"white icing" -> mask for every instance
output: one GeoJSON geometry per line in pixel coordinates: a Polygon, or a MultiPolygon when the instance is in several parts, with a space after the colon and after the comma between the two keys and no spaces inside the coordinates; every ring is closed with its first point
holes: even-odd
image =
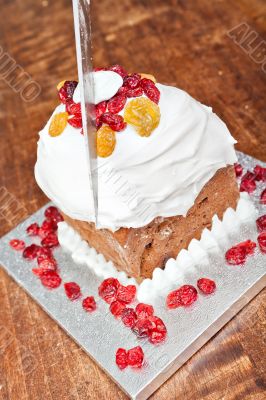
{"type": "MultiPolygon", "coordinates": [[[[202,188],[213,176],[217,170],[237,161],[234,146],[235,141],[229,132],[226,126],[210,108],[203,105],[181,90],[173,87],[156,84],[161,93],[160,103],[161,121],[150,137],[140,137],[131,125],[126,130],[116,135],[117,143],[113,154],[106,159],[98,157],[98,194],[99,198],[98,213],[98,227],[106,227],[113,231],[123,227],[142,227],[158,216],[167,217],[177,215],[186,215],[202,188]]],[[[75,219],[86,221],[93,221],[93,207],[90,203],[89,184],[84,138],[79,131],[68,124],[62,135],[51,138],[48,133],[49,121],[40,134],[40,139],[38,143],[38,156],[35,171],[37,183],[51,200],[66,214],[75,219]]],[[[64,105],[56,107],[55,114],[64,110],[64,105]]],[[[102,76],[108,72],[101,72],[102,76]]],[[[106,94],[103,87],[104,98],[106,94]]]]}
{"type": "Polygon", "coordinates": [[[191,274],[195,273],[199,265],[203,266],[205,262],[209,262],[209,256],[215,253],[221,252],[220,247],[225,239],[229,244],[228,236],[235,230],[239,231],[241,225],[256,219],[257,211],[246,193],[242,193],[238,203],[236,211],[228,207],[221,222],[216,215],[213,218],[213,226],[211,230],[205,228],[202,233],[200,241],[193,239],[189,245],[187,250],[181,250],[176,259],[171,258],[167,262],[164,270],[157,268],[153,271],[152,279],[144,279],[140,285],[137,284],[134,278],[128,278],[125,273],[117,270],[112,262],[107,262],[102,254],[99,254],[84,241],[75,230],[64,222],[59,223],[58,228],[58,235],[59,241],[64,250],[70,252],[73,259],[76,263],[85,265],[98,276],[104,279],[110,277],[116,277],[123,285],[135,284],[137,287],[137,299],[142,302],[153,303],[155,299],[158,295],[165,295],[171,288],[180,286],[188,281],[191,274]],[[216,229],[218,223],[219,230],[216,229]]]}
{"type": "MultiPolygon", "coordinates": [[[[112,98],[123,84],[123,80],[121,76],[115,72],[109,71],[98,71],[96,72],[92,72],[93,77],[92,81],[94,85],[94,99],[91,100],[93,104],[97,104],[105,100],[108,100],[112,98]]],[[[80,89],[78,85],[74,93],[73,98],[74,102],[79,103],[80,101],[80,89]]]]}

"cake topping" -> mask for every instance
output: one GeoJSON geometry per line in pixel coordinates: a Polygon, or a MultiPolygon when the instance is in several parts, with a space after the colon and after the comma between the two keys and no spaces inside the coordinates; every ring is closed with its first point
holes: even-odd
{"type": "Polygon", "coordinates": [[[255,243],[250,240],[246,240],[248,241],[242,242],[231,248],[226,252],[225,257],[228,264],[235,265],[239,265],[244,264],[248,255],[252,255],[256,246],[256,243],[255,243]]]}
{"type": "Polygon", "coordinates": [[[98,156],[102,157],[106,157],[110,156],[113,152],[116,144],[116,140],[115,133],[109,126],[103,125],[97,132],[97,152],[98,156]]]}
{"type": "Polygon", "coordinates": [[[197,282],[197,286],[201,292],[202,292],[205,294],[213,294],[216,289],[216,285],[214,281],[208,278],[200,278],[197,282]]]}
{"type": "Polygon", "coordinates": [[[133,100],[128,103],[125,109],[124,117],[126,122],[132,125],[136,128],[137,133],[141,136],[150,136],[153,130],[158,127],[160,120],[160,109],[155,103],[150,100],[146,98],[140,98],[133,100]]]}
{"type": "Polygon", "coordinates": [[[169,309],[173,309],[182,306],[189,306],[197,300],[198,295],[197,291],[195,287],[191,285],[184,285],[180,287],[180,288],[169,293],[166,300],[166,304],[169,309]]]}
{"type": "Polygon", "coordinates": [[[67,112],[63,112],[61,113],[55,114],[52,118],[49,128],[49,135],[53,137],[54,137],[58,136],[62,134],[67,125],[68,119],[68,114],[67,112]]]}
{"type": "Polygon", "coordinates": [[[77,283],[73,282],[67,282],[69,283],[65,283],[64,286],[65,292],[68,298],[72,301],[79,299],[81,296],[81,291],[80,287],[77,283]]]}
{"type": "Polygon", "coordinates": [[[96,310],[96,304],[95,300],[93,296],[89,296],[87,297],[83,300],[82,305],[83,309],[88,312],[92,312],[96,310]]]}
{"type": "Polygon", "coordinates": [[[62,81],[58,84],[57,89],[59,86],[59,90],[58,93],[60,101],[64,104],[68,103],[67,102],[67,101],[72,99],[76,88],[78,84],[78,82],[76,81],[65,81],[62,87],[61,85],[62,81]]]}
{"type": "Polygon", "coordinates": [[[257,239],[259,244],[260,250],[264,253],[266,253],[266,231],[264,232],[263,232],[258,235],[258,239],[257,239]]]}
{"type": "Polygon", "coordinates": [[[126,350],[122,348],[119,348],[116,353],[116,363],[118,367],[122,370],[125,369],[128,365],[128,355],[126,350]]]}
{"type": "Polygon", "coordinates": [[[256,222],[259,233],[260,232],[266,231],[266,215],[263,215],[257,219],[256,222]]]}
{"type": "Polygon", "coordinates": [[[17,251],[21,251],[25,249],[25,242],[21,240],[17,239],[12,239],[9,243],[12,248],[17,251]]]}
{"type": "Polygon", "coordinates": [[[61,284],[62,280],[58,273],[55,271],[50,270],[52,271],[47,270],[49,271],[43,271],[40,276],[40,278],[42,285],[46,287],[51,289],[55,289],[59,287],[61,284]]]}
{"type": "Polygon", "coordinates": [[[266,187],[262,192],[260,196],[260,203],[264,205],[266,205],[266,187]]]}

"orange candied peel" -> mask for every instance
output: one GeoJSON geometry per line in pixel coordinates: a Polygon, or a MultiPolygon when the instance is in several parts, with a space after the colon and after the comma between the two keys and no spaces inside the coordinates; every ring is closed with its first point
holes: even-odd
{"type": "Polygon", "coordinates": [[[144,97],[140,97],[142,98],[137,98],[133,100],[128,103],[125,109],[124,115],[124,119],[128,124],[132,125],[136,128],[137,132],[140,136],[146,136],[146,137],[150,136],[153,130],[158,127],[160,120],[160,111],[159,106],[152,101],[144,97]]]}
{"type": "Polygon", "coordinates": [[[141,77],[141,79],[145,78],[150,80],[154,82],[155,83],[157,83],[156,79],[153,75],[144,73],[140,73],[141,77]]]}
{"type": "Polygon", "coordinates": [[[57,90],[59,91],[64,85],[66,81],[67,80],[62,80],[64,81],[60,81],[57,86],[57,90]]]}
{"type": "Polygon", "coordinates": [[[62,134],[67,125],[68,120],[68,116],[69,116],[67,112],[60,112],[62,113],[55,114],[52,118],[49,128],[49,135],[53,137],[54,137],[58,136],[62,134]]]}
{"type": "Polygon", "coordinates": [[[109,126],[105,125],[104,125],[99,129],[98,129],[96,137],[97,143],[97,155],[100,157],[106,157],[110,156],[113,152],[116,144],[116,136],[115,131],[112,130],[109,126]]]}

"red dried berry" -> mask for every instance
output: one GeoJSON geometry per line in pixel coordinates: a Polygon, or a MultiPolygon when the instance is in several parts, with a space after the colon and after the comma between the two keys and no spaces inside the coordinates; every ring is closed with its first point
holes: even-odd
{"type": "Polygon", "coordinates": [[[234,164],[234,165],[236,177],[240,177],[241,176],[243,172],[243,168],[241,164],[237,163],[234,164]]]}
{"type": "Polygon", "coordinates": [[[44,238],[50,233],[56,231],[58,227],[57,226],[57,222],[56,222],[53,220],[46,220],[41,224],[43,225],[39,228],[38,233],[39,237],[44,238]]]}
{"type": "Polygon", "coordinates": [[[111,71],[115,72],[121,76],[123,78],[125,78],[127,75],[127,71],[121,66],[117,64],[112,66],[109,69],[109,71],[111,71]]]}
{"type": "Polygon", "coordinates": [[[148,336],[149,332],[150,331],[155,327],[151,321],[150,320],[152,317],[145,319],[141,319],[137,320],[134,326],[132,327],[132,331],[140,338],[144,338],[148,336]]]}
{"type": "Polygon", "coordinates": [[[66,104],[66,111],[71,115],[76,115],[81,116],[81,103],[76,103],[72,100],[68,100],[66,104]]]}
{"type": "Polygon", "coordinates": [[[50,271],[43,271],[40,276],[41,283],[46,287],[51,289],[55,289],[59,287],[60,286],[62,281],[60,276],[59,275],[56,271],[52,271],[48,270],[50,271]]]}
{"type": "Polygon", "coordinates": [[[123,322],[125,326],[132,328],[134,327],[137,320],[137,316],[134,310],[135,309],[129,308],[125,308],[122,312],[121,316],[122,322],[123,322]]]}
{"type": "Polygon", "coordinates": [[[63,218],[61,214],[57,208],[58,207],[51,206],[46,209],[44,214],[47,220],[52,220],[58,223],[59,222],[63,221],[63,218]]]}
{"type": "Polygon", "coordinates": [[[126,307],[126,306],[123,302],[116,300],[110,304],[110,311],[115,317],[119,317],[121,316],[123,311],[126,307]]]}
{"type": "Polygon", "coordinates": [[[26,246],[24,241],[17,239],[13,239],[11,240],[10,240],[9,244],[13,249],[17,251],[21,251],[25,249],[25,245],[26,246]]]}
{"type": "Polygon", "coordinates": [[[72,301],[79,299],[81,296],[82,295],[81,292],[80,286],[74,282],[69,282],[64,284],[65,292],[68,298],[72,301]]]}
{"type": "Polygon", "coordinates": [[[39,277],[41,277],[45,270],[41,268],[33,268],[32,270],[33,274],[39,277]]]}
{"type": "Polygon", "coordinates": [[[141,303],[139,303],[136,307],[135,311],[137,316],[139,320],[143,319],[147,319],[148,318],[154,314],[154,310],[153,306],[147,304],[141,303]]]}
{"type": "Polygon", "coordinates": [[[173,309],[182,306],[189,306],[197,300],[198,295],[197,291],[195,287],[191,285],[184,285],[180,287],[180,288],[169,293],[166,300],[166,304],[169,309],[173,309]]]}
{"type": "Polygon", "coordinates": [[[122,95],[116,95],[111,99],[109,100],[108,105],[108,111],[114,114],[117,114],[123,109],[126,102],[126,96],[122,95]]]}
{"type": "Polygon", "coordinates": [[[247,241],[239,243],[228,250],[225,255],[226,261],[231,265],[239,265],[243,264],[246,260],[247,256],[253,254],[256,246],[256,244],[250,240],[247,240],[247,241]]]}
{"type": "Polygon", "coordinates": [[[23,257],[29,260],[32,260],[36,258],[38,254],[38,252],[40,248],[41,247],[35,244],[31,244],[31,245],[25,248],[23,252],[23,257]]]}
{"type": "Polygon", "coordinates": [[[64,104],[66,104],[67,101],[73,98],[73,95],[78,83],[79,82],[73,81],[65,81],[64,85],[61,88],[58,93],[60,101],[64,104]]]}
{"type": "Polygon", "coordinates": [[[140,87],[138,87],[134,89],[128,89],[126,93],[126,95],[128,98],[139,97],[143,95],[143,89],[140,87]]]}
{"type": "Polygon", "coordinates": [[[30,225],[26,230],[27,234],[30,236],[37,236],[38,234],[39,229],[39,225],[36,223],[34,223],[30,225]]]}
{"type": "Polygon", "coordinates": [[[82,118],[81,114],[77,114],[73,116],[70,116],[68,119],[68,123],[73,127],[77,129],[81,129],[83,125],[82,124],[82,118]]]}
{"type": "Polygon", "coordinates": [[[107,112],[107,113],[102,114],[100,120],[103,123],[107,124],[112,130],[120,132],[121,131],[125,129],[127,125],[124,121],[123,117],[119,115],[117,115],[110,113],[107,112]]]}
{"type": "Polygon", "coordinates": [[[106,112],[107,106],[107,101],[103,101],[99,103],[95,106],[95,110],[96,118],[102,117],[101,116],[102,114],[106,112]]]}
{"type": "Polygon", "coordinates": [[[128,350],[127,357],[128,365],[135,368],[139,368],[143,365],[144,355],[142,348],[139,346],[138,346],[128,350]]]}
{"type": "Polygon", "coordinates": [[[148,337],[150,342],[154,344],[156,344],[160,343],[165,340],[166,334],[167,334],[167,330],[165,325],[163,321],[159,318],[155,316],[151,317],[150,317],[149,321],[150,321],[152,325],[153,326],[149,328],[148,333],[148,337]]]}
{"type": "Polygon", "coordinates": [[[128,358],[127,351],[125,349],[121,348],[119,348],[116,353],[116,363],[118,367],[122,370],[126,368],[128,365],[128,358]]]}
{"type": "Polygon", "coordinates": [[[214,281],[210,279],[206,278],[201,278],[197,281],[197,285],[200,290],[205,294],[212,294],[216,289],[216,285],[214,281]]]}
{"type": "Polygon", "coordinates": [[[38,257],[37,261],[40,257],[40,262],[42,257],[42,259],[46,258],[53,257],[52,252],[50,248],[39,247],[37,257],[38,257]]]}
{"type": "Polygon", "coordinates": [[[141,76],[138,74],[135,73],[131,75],[125,77],[124,80],[123,86],[127,87],[131,89],[134,89],[138,87],[140,83],[141,79],[141,76]]]}
{"type": "Polygon", "coordinates": [[[266,189],[264,189],[261,194],[260,197],[260,203],[264,205],[266,205],[266,189]]]}
{"type": "Polygon", "coordinates": [[[55,232],[49,232],[46,237],[43,238],[41,242],[41,245],[44,247],[53,248],[58,246],[59,244],[58,238],[55,232]]]}
{"type": "Polygon", "coordinates": [[[94,72],[102,71],[106,71],[108,69],[104,67],[96,67],[94,68],[93,69],[94,72]]]}
{"type": "Polygon", "coordinates": [[[117,292],[117,300],[119,300],[127,304],[131,303],[134,299],[136,294],[136,286],[132,285],[125,286],[121,285],[120,285],[117,292]]]}
{"type": "Polygon", "coordinates": [[[123,86],[121,87],[120,87],[117,93],[117,95],[122,95],[127,96],[128,89],[129,90],[131,89],[127,88],[129,87],[123,86]]]}
{"type": "Polygon", "coordinates": [[[264,216],[259,217],[256,221],[258,231],[261,232],[266,231],[266,215],[262,215],[264,216]]]}
{"type": "Polygon", "coordinates": [[[266,180],[266,168],[262,167],[263,166],[256,165],[253,171],[254,172],[256,181],[261,181],[265,182],[266,180]]]}
{"type": "Polygon", "coordinates": [[[88,312],[92,312],[96,310],[96,304],[95,300],[93,296],[88,296],[90,297],[87,297],[83,300],[82,305],[84,310],[88,312]]]}
{"type": "Polygon", "coordinates": [[[55,259],[51,257],[44,258],[44,256],[39,256],[37,259],[37,260],[39,267],[40,268],[44,270],[56,270],[57,268],[57,263],[55,259]]]}
{"type": "Polygon", "coordinates": [[[101,284],[98,289],[98,293],[101,298],[107,303],[110,304],[116,300],[117,296],[117,291],[120,285],[119,281],[117,279],[113,278],[106,278],[101,284]]]}
{"type": "Polygon", "coordinates": [[[256,188],[255,174],[253,174],[253,173],[249,171],[242,177],[240,185],[240,190],[241,192],[245,191],[249,193],[253,193],[256,188]]]}
{"type": "Polygon", "coordinates": [[[157,104],[159,103],[160,97],[160,92],[153,81],[149,79],[145,78],[143,78],[140,83],[141,88],[142,87],[145,94],[148,98],[157,104]]]}
{"type": "Polygon", "coordinates": [[[260,250],[264,253],[266,253],[266,232],[263,232],[259,234],[257,239],[259,244],[260,250]]]}

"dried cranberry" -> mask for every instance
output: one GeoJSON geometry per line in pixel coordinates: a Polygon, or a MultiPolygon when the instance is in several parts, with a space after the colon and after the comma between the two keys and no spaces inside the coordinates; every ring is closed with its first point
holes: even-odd
{"type": "Polygon", "coordinates": [[[126,93],[126,95],[128,98],[139,97],[143,95],[143,89],[140,87],[138,87],[134,89],[128,89],[126,93]]]}
{"type": "Polygon", "coordinates": [[[13,249],[17,251],[21,251],[25,249],[25,245],[26,246],[24,241],[17,239],[13,239],[11,240],[10,240],[9,244],[13,249]]]}
{"type": "Polygon", "coordinates": [[[52,289],[58,288],[61,284],[62,281],[61,278],[57,272],[49,270],[50,271],[43,271],[40,276],[41,283],[46,287],[52,289]]]}
{"type": "Polygon", "coordinates": [[[64,85],[61,88],[58,93],[59,95],[60,101],[64,104],[66,104],[67,101],[73,98],[73,95],[78,83],[79,82],[73,81],[65,81],[64,85]]]}
{"type": "Polygon", "coordinates": [[[258,241],[260,249],[263,253],[266,253],[266,232],[263,232],[258,235],[258,241]]]}
{"type": "Polygon", "coordinates": [[[139,303],[136,307],[135,311],[137,315],[138,319],[145,319],[151,316],[153,316],[154,312],[154,310],[153,306],[147,304],[141,303],[139,303]]]}
{"type": "Polygon", "coordinates": [[[234,164],[234,165],[236,177],[240,177],[241,176],[243,172],[243,168],[241,164],[237,163],[234,164]]]}
{"type": "Polygon", "coordinates": [[[140,338],[144,338],[148,336],[149,331],[151,331],[154,327],[154,326],[150,320],[149,318],[145,319],[141,319],[137,320],[135,324],[132,329],[133,332],[140,338]]]}
{"type": "Polygon", "coordinates": [[[56,260],[52,257],[43,258],[43,256],[39,256],[37,259],[37,260],[39,267],[40,268],[46,270],[56,270],[57,268],[57,264],[56,260]]]}
{"type": "Polygon", "coordinates": [[[119,115],[117,115],[110,113],[107,112],[107,113],[102,114],[100,119],[101,121],[101,122],[105,123],[110,126],[111,129],[115,131],[121,131],[125,129],[127,125],[124,121],[123,117],[119,115]]]}
{"type": "Polygon", "coordinates": [[[253,173],[249,171],[242,177],[240,185],[240,190],[241,192],[245,191],[249,193],[253,193],[256,188],[255,174],[253,174],[253,173]]]}
{"type": "Polygon", "coordinates": [[[38,262],[39,258],[41,262],[41,259],[52,257],[52,252],[50,248],[40,247],[39,246],[37,257],[38,257],[37,260],[38,262]]]}
{"type": "Polygon", "coordinates": [[[142,348],[139,346],[138,346],[128,350],[127,357],[128,365],[135,368],[139,368],[143,365],[144,355],[142,348]]]}
{"type": "Polygon", "coordinates": [[[137,320],[137,316],[134,310],[135,309],[129,308],[125,308],[122,312],[121,317],[122,321],[124,324],[124,325],[128,327],[133,328],[137,320]]]}
{"type": "Polygon", "coordinates": [[[126,368],[128,365],[128,358],[127,351],[125,349],[121,348],[119,348],[116,353],[116,363],[118,367],[122,370],[126,368]]]}
{"type": "Polygon", "coordinates": [[[83,300],[82,305],[85,311],[90,312],[92,312],[96,310],[96,304],[95,300],[93,296],[88,296],[90,297],[87,297],[83,300]]]}
{"type": "Polygon", "coordinates": [[[31,245],[25,248],[23,252],[23,257],[29,260],[32,260],[36,258],[38,254],[38,252],[39,248],[41,247],[35,244],[31,244],[31,245]]]}
{"type": "Polygon", "coordinates": [[[246,240],[248,241],[242,242],[231,248],[226,252],[225,257],[227,262],[232,265],[239,265],[243,264],[246,260],[247,256],[253,254],[256,246],[256,244],[250,240],[246,240]]]}
{"type": "Polygon", "coordinates": [[[256,181],[261,181],[265,182],[266,180],[266,168],[262,167],[263,166],[256,165],[253,171],[254,172],[256,181]]]}
{"type": "Polygon", "coordinates": [[[123,86],[121,87],[120,87],[117,93],[117,95],[123,95],[127,96],[128,89],[129,90],[131,89],[127,88],[129,87],[123,86]]]}
{"type": "Polygon", "coordinates": [[[266,215],[264,215],[260,217],[256,220],[256,222],[258,230],[259,231],[261,232],[266,231],[266,215]]]}
{"type": "Polygon", "coordinates": [[[104,67],[96,67],[94,68],[93,69],[94,72],[102,71],[106,71],[108,69],[104,67]]]}
{"type": "Polygon", "coordinates": [[[167,306],[169,309],[173,309],[182,306],[188,306],[195,302],[196,301],[198,296],[196,288],[191,285],[184,285],[179,288],[179,289],[175,290],[168,294],[166,301],[167,306]]]}
{"type": "Polygon", "coordinates": [[[46,237],[43,238],[41,242],[41,245],[44,247],[53,248],[58,246],[59,244],[58,238],[55,232],[49,232],[46,237]]]}
{"type": "Polygon", "coordinates": [[[38,233],[39,237],[44,238],[51,232],[53,232],[57,230],[57,223],[53,220],[44,220],[41,227],[39,228],[38,233]]]}
{"type": "Polygon", "coordinates": [[[115,317],[119,317],[121,316],[123,311],[126,307],[125,303],[124,303],[120,301],[116,300],[110,304],[110,311],[115,317]]]}
{"type": "Polygon", "coordinates": [[[46,270],[45,270],[41,268],[33,268],[32,270],[33,274],[39,277],[41,277],[46,270]]]}
{"type": "Polygon", "coordinates": [[[156,344],[160,343],[165,340],[166,334],[167,334],[167,330],[165,325],[163,321],[159,318],[155,316],[151,317],[150,317],[149,321],[152,323],[152,327],[148,329],[148,337],[150,342],[154,344],[156,344]]]}
{"type": "Polygon", "coordinates": [[[141,78],[142,77],[138,74],[134,73],[134,74],[128,76],[124,78],[124,82],[123,86],[129,87],[130,89],[134,89],[139,86],[141,78]]]}
{"type": "Polygon", "coordinates": [[[44,214],[47,220],[52,220],[58,223],[59,222],[63,221],[63,218],[57,207],[53,206],[51,206],[46,209],[44,214]]]}
{"type": "Polygon", "coordinates": [[[118,96],[114,96],[113,98],[109,100],[108,105],[108,111],[114,114],[117,114],[123,109],[126,102],[126,96],[122,95],[116,95],[118,96]]]}
{"type": "Polygon", "coordinates": [[[106,278],[101,284],[98,289],[99,296],[106,302],[109,304],[110,304],[116,300],[117,296],[117,291],[120,285],[119,281],[117,279],[113,278],[106,278]]]}
{"type": "Polygon", "coordinates": [[[266,187],[262,192],[260,196],[260,203],[264,205],[266,205],[266,187]]]}
{"type": "Polygon", "coordinates": [[[206,278],[201,278],[197,281],[197,285],[200,290],[205,294],[212,294],[216,289],[216,285],[214,281],[210,279],[206,278]]]}
{"type": "Polygon", "coordinates": [[[82,295],[81,292],[80,286],[74,282],[69,282],[64,284],[65,292],[68,298],[72,301],[79,299],[81,296],[82,295]]]}
{"type": "Polygon", "coordinates": [[[102,117],[101,116],[102,114],[106,112],[107,106],[107,101],[103,101],[99,103],[95,106],[95,110],[96,118],[102,117]]]}
{"type": "Polygon", "coordinates": [[[34,223],[30,225],[26,230],[27,234],[30,236],[37,236],[38,234],[39,229],[39,225],[36,223],[34,223]]]}
{"type": "Polygon", "coordinates": [[[68,100],[66,104],[66,111],[71,115],[77,115],[77,113],[80,117],[81,113],[81,103],[76,103],[72,100],[68,100]]]}
{"type": "Polygon", "coordinates": [[[141,88],[142,87],[145,94],[148,98],[157,104],[159,103],[160,97],[160,92],[153,81],[149,79],[145,78],[143,78],[140,83],[141,88]]]}
{"type": "Polygon", "coordinates": [[[77,114],[74,116],[70,116],[68,119],[68,123],[73,127],[77,129],[81,129],[82,127],[82,119],[81,115],[77,114]]]}
{"type": "Polygon", "coordinates": [[[131,303],[134,299],[136,294],[136,286],[132,285],[125,286],[121,285],[120,285],[117,292],[117,300],[119,300],[127,304],[131,303]]]}
{"type": "Polygon", "coordinates": [[[108,69],[111,71],[115,72],[121,76],[123,78],[125,78],[127,75],[127,73],[125,69],[121,66],[117,64],[112,66],[108,69]]]}

